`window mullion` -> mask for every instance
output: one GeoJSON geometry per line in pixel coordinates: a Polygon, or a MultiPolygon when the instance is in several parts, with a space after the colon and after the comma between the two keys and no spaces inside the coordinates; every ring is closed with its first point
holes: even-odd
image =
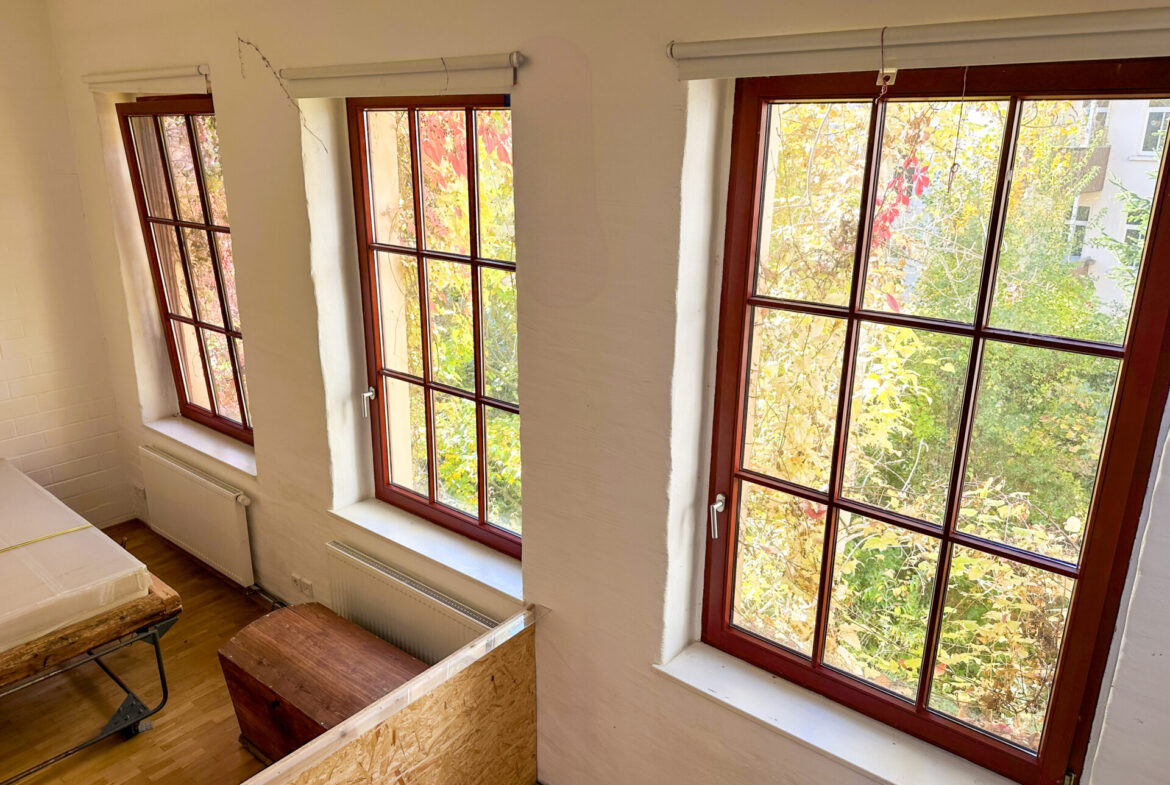
{"type": "MultiPolygon", "coordinates": [[[[185,272],[185,287],[196,335],[203,367],[203,377],[206,387],[210,409],[214,415],[217,409],[202,334],[198,326],[199,318],[198,307],[193,294],[193,286],[192,269],[181,229],[176,226],[169,229],[174,232],[178,250],[185,272]]],[[[166,181],[168,198],[173,215],[177,220],[179,216],[174,190],[174,184],[169,160],[169,156],[162,133],[159,115],[152,116],[164,177],[166,181]]],[[[187,405],[194,405],[188,399],[187,389],[180,390],[187,405]]],[[[147,242],[155,242],[152,231],[147,242]]]]}
{"type": "Polygon", "coordinates": [[[482,398],[485,389],[482,350],[482,296],[478,260],[480,255],[479,238],[478,177],[476,121],[474,109],[469,108],[465,110],[466,132],[466,155],[467,165],[473,322],[473,351],[476,406],[478,501],[479,518],[480,524],[487,523],[487,470],[486,415],[482,398]]]}
{"type": "Polygon", "coordinates": [[[1007,208],[1012,166],[1019,129],[1019,98],[1012,97],[1009,104],[988,229],[974,322],[975,329],[965,383],[942,537],[919,676],[916,711],[925,712],[933,678],[934,663],[939,642],[952,553],[952,542],[962,498],[962,487],[970,444],[985,341],[982,331],[986,327],[994,292],[995,274],[1007,208]]]}
{"type": "Polygon", "coordinates": [[[826,515],[817,611],[813,641],[812,661],[814,667],[820,667],[824,651],[837,525],[838,509],[831,503],[840,497],[844,464],[852,384],[856,360],[859,326],[857,315],[861,305],[870,232],[884,113],[884,103],[876,102],[871,111],[859,220],[852,277],[848,321],[843,349],[843,364],[839,386],[835,436],[832,453],[828,495],[830,507],[826,515]]]}
{"type": "MultiPolygon", "coordinates": [[[[426,427],[429,501],[437,501],[437,456],[431,383],[432,377],[430,343],[429,285],[426,263],[422,253],[425,243],[421,188],[422,182],[419,146],[418,110],[408,109],[409,141],[416,244],[414,252],[418,273],[420,308],[421,344],[423,371],[423,387],[426,427]]],[[[386,422],[383,436],[388,440],[390,423],[386,422]]],[[[383,442],[383,452],[387,451],[388,441],[383,442]]],[[[378,351],[383,351],[380,345],[378,351]]]]}

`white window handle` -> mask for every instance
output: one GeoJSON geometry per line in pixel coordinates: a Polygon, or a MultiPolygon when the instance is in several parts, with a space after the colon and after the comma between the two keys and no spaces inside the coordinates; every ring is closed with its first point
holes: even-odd
{"type": "Polygon", "coordinates": [[[368,390],[361,395],[362,401],[363,416],[367,419],[370,417],[370,410],[371,402],[376,396],[376,389],[371,386],[368,390]]]}
{"type": "Polygon", "coordinates": [[[726,496],[721,493],[716,495],[715,501],[709,505],[709,515],[710,535],[712,539],[717,539],[719,535],[718,524],[718,514],[724,511],[726,504],[726,496]]]}

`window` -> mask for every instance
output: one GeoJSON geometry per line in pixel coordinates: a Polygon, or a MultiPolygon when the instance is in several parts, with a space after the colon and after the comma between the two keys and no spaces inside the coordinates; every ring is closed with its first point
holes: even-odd
{"type": "Polygon", "coordinates": [[[521,492],[516,324],[516,280],[511,119],[506,95],[423,99],[348,99],[348,110],[362,279],[377,493],[377,497],[519,558],[520,553],[521,492]]]}
{"type": "MultiPolygon", "coordinates": [[[[737,84],[718,359],[703,626],[703,641],[1023,783],[1053,785],[1081,764],[1163,410],[1170,362],[1159,350],[1170,310],[1170,220],[1154,207],[1166,186],[1150,177],[1102,194],[1095,209],[1123,217],[1151,239],[1107,237],[1096,224],[1069,229],[1084,184],[1105,172],[1110,183],[1135,151],[1140,133],[1111,135],[1134,142],[1097,162],[1082,153],[1088,103],[1061,95],[1090,96],[1115,108],[1146,100],[1133,93],[1170,93],[1165,61],[904,70],[879,102],[872,72],[739,80],[737,84]],[[1094,247],[1095,263],[1087,268],[1074,258],[1077,244],[1094,247]]],[[[1104,123],[1126,122],[1141,111],[1110,112],[1104,123]]]]}
{"type": "Polygon", "coordinates": [[[1091,207],[1087,205],[1076,205],[1070,223],[1071,241],[1069,245],[1069,258],[1079,260],[1083,253],[1086,235],[1089,226],[1091,215],[1091,207]]]}
{"type": "Polygon", "coordinates": [[[117,106],[133,186],[153,276],[181,415],[251,444],[253,440],[245,371],[245,359],[225,188],[220,159],[216,120],[210,96],[144,99],[117,106]]]}
{"type": "Polygon", "coordinates": [[[1167,126],[1167,120],[1170,115],[1170,99],[1155,99],[1150,100],[1144,132],[1141,153],[1154,154],[1160,151],[1164,143],[1167,126]]]}

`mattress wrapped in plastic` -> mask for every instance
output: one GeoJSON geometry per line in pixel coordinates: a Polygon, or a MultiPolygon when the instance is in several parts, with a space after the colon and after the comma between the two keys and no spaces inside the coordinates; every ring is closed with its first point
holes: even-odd
{"type": "Polygon", "coordinates": [[[151,581],[146,566],[9,463],[0,458],[0,648],[1,652],[146,595],[151,581]]]}

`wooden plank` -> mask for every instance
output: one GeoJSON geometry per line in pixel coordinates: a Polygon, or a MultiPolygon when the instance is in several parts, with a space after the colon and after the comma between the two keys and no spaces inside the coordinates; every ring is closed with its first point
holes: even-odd
{"type": "Polygon", "coordinates": [[[248,781],[244,785],[364,785],[383,782],[398,785],[531,785],[536,782],[535,640],[532,611],[526,611],[468,645],[411,682],[248,781]]]}
{"type": "Polygon", "coordinates": [[[316,602],[279,609],[250,624],[222,648],[218,654],[231,693],[243,735],[270,760],[277,760],[333,727],[427,669],[427,665],[316,602]]]}
{"type": "Polygon", "coordinates": [[[151,586],[147,595],[75,624],[61,629],[0,653],[0,688],[59,665],[99,645],[120,639],[148,626],[178,614],[182,608],[180,596],[172,589],[151,573],[151,586]]]}

